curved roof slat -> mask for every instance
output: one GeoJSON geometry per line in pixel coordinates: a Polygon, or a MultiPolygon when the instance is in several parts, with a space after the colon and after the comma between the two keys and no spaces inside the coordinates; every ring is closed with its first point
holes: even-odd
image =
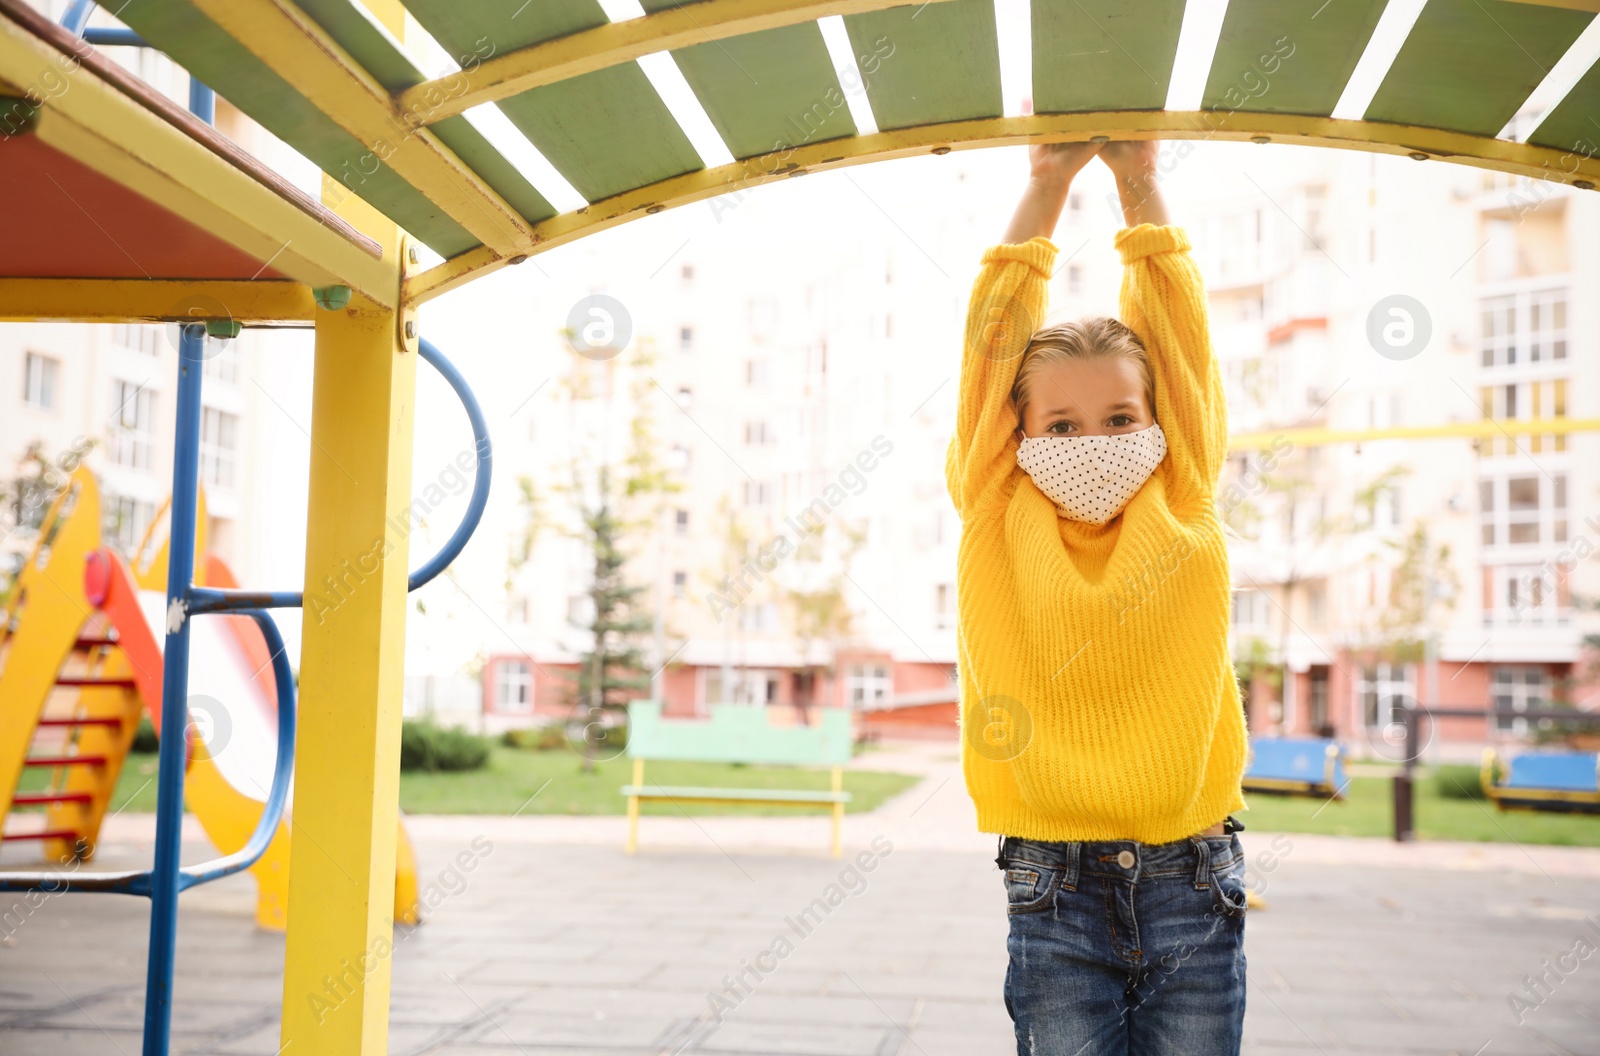
{"type": "MultiPolygon", "coordinates": [[[[637,63],[631,61],[516,94],[497,103],[507,117],[586,200],[593,202],[643,185],[703,168],[702,160],[637,63]]],[[[503,0],[467,3],[457,0],[409,0],[408,9],[441,45],[458,57],[481,55],[486,47],[494,54],[525,48],[548,39],[605,24],[608,18],[595,0],[503,0]]]]}
{"type": "Polygon", "coordinates": [[[993,0],[951,0],[943,3],[849,15],[843,19],[858,66],[875,62],[876,72],[862,69],[866,92],[878,129],[887,131],[919,125],[1001,116],[1002,102],[998,45],[993,0]]]}
{"type": "Polygon", "coordinates": [[[375,154],[309,101],[299,88],[252,53],[248,48],[186,0],[143,0],[125,5],[117,17],[224,98],[441,255],[448,257],[475,247],[480,242],[375,154]]]}
{"type": "Polygon", "coordinates": [[[1201,104],[1204,109],[1260,111],[1330,116],[1368,44],[1386,5],[1386,0],[1345,0],[1331,4],[1318,0],[1230,0],[1201,104]]]}
{"type": "MultiPolygon", "coordinates": [[[[391,34],[356,0],[298,0],[298,5],[386,89],[395,96],[429,80],[391,34]]],[[[466,117],[453,116],[431,124],[424,109],[413,115],[418,125],[430,125],[434,134],[532,224],[556,215],[558,211],[528,180],[466,117]]]]}
{"type": "Polygon", "coordinates": [[[1103,110],[1160,109],[1165,105],[1178,46],[1185,4],[1182,0],[1154,0],[1137,6],[1115,0],[1034,0],[1032,7],[1033,101],[1035,113],[1061,113],[1103,110]]]}
{"type": "MultiPolygon", "coordinates": [[[[854,135],[858,133],[818,24],[812,23],[771,29],[682,48],[670,53],[734,158],[757,156],[801,142],[828,140],[854,135]]],[[[651,12],[678,7],[677,0],[643,0],[644,9],[651,12]]]]}
{"type": "Polygon", "coordinates": [[[1364,116],[1369,120],[1443,128],[1493,137],[1497,135],[1596,15],[1579,11],[1508,0],[1428,0],[1364,116]]]}
{"type": "Polygon", "coordinates": [[[1600,60],[1597,60],[1572,88],[1561,102],[1555,105],[1527,138],[1527,142],[1569,152],[1588,158],[1600,156],[1600,60]]]}

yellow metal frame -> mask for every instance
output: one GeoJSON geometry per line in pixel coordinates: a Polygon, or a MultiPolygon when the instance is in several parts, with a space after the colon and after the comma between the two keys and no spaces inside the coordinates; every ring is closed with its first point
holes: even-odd
{"type": "Polygon", "coordinates": [[[994,118],[917,126],[844,139],[808,143],[720,166],[691,172],[613,196],[531,226],[533,242],[509,257],[486,246],[465,252],[407,281],[405,299],[419,304],[466,284],[477,276],[535,254],[641,217],[794,176],[919,155],[1033,143],[1087,141],[1097,137],[1191,141],[1270,142],[1349,149],[1449,161],[1589,189],[1600,182],[1600,153],[1594,156],[1433,128],[1299,115],[1223,110],[1193,111],[1115,111],[994,118]]]}
{"type": "Polygon", "coordinates": [[[1388,439],[1438,439],[1494,437],[1537,434],[1565,434],[1600,430],[1600,419],[1587,418],[1552,417],[1536,419],[1485,419],[1436,425],[1404,426],[1369,429],[1350,429],[1304,428],[1237,434],[1229,438],[1229,451],[1266,450],[1283,439],[1299,447],[1314,447],[1337,443],[1373,442],[1388,439]]]}
{"type": "Polygon", "coordinates": [[[690,5],[684,5],[562,36],[491,58],[459,72],[419,84],[397,97],[401,110],[431,124],[477,106],[655,53],[835,16],[870,12],[897,6],[910,6],[911,0],[706,0],[690,5]]]}
{"type": "Polygon", "coordinates": [[[404,122],[392,96],[317,24],[287,0],[194,0],[197,7],[273,70],[292,70],[294,85],[308,100],[414,187],[426,194],[443,212],[491,249],[504,255],[524,251],[531,238],[528,224],[505,200],[422,125],[404,122]]]}
{"type": "Polygon", "coordinates": [[[0,278],[0,322],[72,319],[84,322],[105,323],[157,321],[174,318],[176,309],[184,305],[197,312],[206,312],[206,306],[224,306],[230,319],[242,323],[286,323],[313,320],[316,310],[311,288],[301,283],[282,280],[231,281],[0,278]]]}

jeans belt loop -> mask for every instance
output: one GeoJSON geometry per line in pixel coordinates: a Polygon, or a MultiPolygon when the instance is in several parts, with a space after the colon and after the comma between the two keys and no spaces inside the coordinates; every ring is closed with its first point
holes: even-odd
{"type": "Polygon", "coordinates": [[[1062,888],[1069,891],[1075,891],[1078,883],[1080,864],[1084,846],[1078,842],[1067,842],[1065,846],[1065,858],[1062,888]]]}
{"type": "Polygon", "coordinates": [[[1191,838],[1190,842],[1196,848],[1197,864],[1194,882],[1196,890],[1208,890],[1210,885],[1211,848],[1203,838],[1191,838]]]}

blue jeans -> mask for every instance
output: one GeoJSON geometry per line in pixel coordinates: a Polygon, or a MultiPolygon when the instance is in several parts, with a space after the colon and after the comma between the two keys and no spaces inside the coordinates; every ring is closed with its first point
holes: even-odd
{"type": "Polygon", "coordinates": [[[1153,845],[1129,840],[1075,843],[1003,838],[998,862],[1005,870],[1009,923],[1005,1003],[1015,1027],[1019,1056],[1238,1056],[1246,995],[1244,854],[1236,834],[1153,845]]]}

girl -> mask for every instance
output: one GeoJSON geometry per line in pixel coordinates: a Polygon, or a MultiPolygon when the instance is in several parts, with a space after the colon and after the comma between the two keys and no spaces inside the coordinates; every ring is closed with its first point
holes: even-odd
{"type": "Polygon", "coordinates": [[[1030,146],[1031,177],[1002,243],[985,251],[969,305],[956,434],[947,455],[947,482],[962,521],[957,572],[964,773],[982,831],[999,834],[1010,921],[1005,997],[1022,1056],[1237,1055],[1245,1000],[1243,855],[1230,812],[1244,808],[1240,788],[1248,741],[1227,639],[1231,580],[1214,494],[1228,442],[1224,395],[1209,339],[1204,289],[1184,231],[1171,225],[1155,179],[1156,142],[1030,146]],[[1039,329],[1057,249],[1050,240],[1073,178],[1097,153],[1114,173],[1127,226],[1114,239],[1124,265],[1119,319],[1092,318],[1039,329]]]}

